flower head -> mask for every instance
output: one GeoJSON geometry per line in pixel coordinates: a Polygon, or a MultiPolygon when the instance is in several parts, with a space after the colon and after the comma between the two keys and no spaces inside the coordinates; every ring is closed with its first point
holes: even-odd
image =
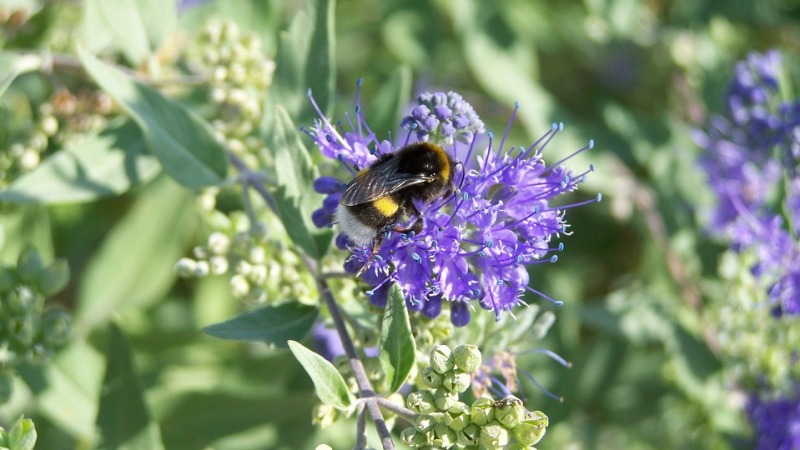
{"type": "Polygon", "coordinates": [[[800,400],[797,396],[787,399],[765,400],[753,395],[748,403],[747,408],[748,415],[755,428],[756,436],[756,450],[791,450],[800,448],[800,400]]]}
{"type": "MultiPolygon", "coordinates": [[[[530,287],[527,266],[555,261],[563,246],[552,241],[569,230],[563,214],[566,209],[600,199],[557,207],[550,202],[561,194],[575,190],[589,172],[574,173],[563,165],[572,155],[548,167],[541,153],[562,125],[555,125],[537,141],[528,147],[507,146],[506,139],[513,117],[498,145],[491,133],[484,133],[484,126],[470,105],[458,93],[421,93],[417,105],[401,123],[410,132],[399,145],[377,138],[368,126],[357,101],[355,118],[347,117],[348,127],[334,126],[323,114],[308,132],[324,155],[341,161],[352,173],[373,163],[381,156],[412,143],[412,136],[442,145],[456,164],[454,176],[455,193],[428,203],[416,202],[423,228],[419,233],[388,232],[373,259],[371,246],[360,247],[348,244],[346,237],[337,238],[337,245],[352,252],[344,267],[353,274],[368,263],[362,277],[372,288],[367,292],[373,304],[383,307],[391,284],[398,284],[405,296],[408,309],[432,318],[440,314],[444,301],[450,305],[451,321],[457,326],[468,324],[473,301],[498,315],[520,303],[523,293],[530,291],[552,301],[549,297],[530,287]]],[[[321,208],[314,213],[315,224],[331,224],[344,185],[326,178],[317,181],[318,191],[328,195],[321,208]]],[[[591,143],[575,153],[592,147],[591,143]]]]}
{"type": "Polygon", "coordinates": [[[727,115],[714,117],[707,133],[696,133],[696,141],[707,150],[700,162],[707,175],[709,183],[718,198],[709,226],[711,232],[726,237],[735,251],[752,251],[758,256],[752,272],[770,286],[770,298],[779,308],[778,313],[795,314],[800,311],[799,287],[800,259],[800,174],[797,169],[800,153],[800,101],[782,101],[780,85],[781,59],[778,52],[770,51],[763,54],[753,53],[745,60],[738,63],[726,94],[727,115]],[[782,199],[775,195],[782,191],[787,193],[782,199]]]}

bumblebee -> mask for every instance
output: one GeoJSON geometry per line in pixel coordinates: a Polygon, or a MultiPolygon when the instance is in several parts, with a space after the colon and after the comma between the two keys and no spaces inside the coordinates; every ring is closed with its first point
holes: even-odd
{"type": "Polygon", "coordinates": [[[369,167],[359,172],[351,182],[344,188],[336,213],[336,218],[341,230],[356,246],[364,246],[373,243],[373,252],[357,275],[361,275],[379,249],[387,231],[419,233],[423,230],[424,223],[420,213],[414,204],[414,200],[420,200],[429,203],[438,198],[448,197],[454,190],[453,178],[454,162],[442,147],[428,142],[418,142],[409,145],[393,153],[383,155],[369,167]],[[417,218],[410,228],[398,228],[396,225],[407,218],[417,218]]]}

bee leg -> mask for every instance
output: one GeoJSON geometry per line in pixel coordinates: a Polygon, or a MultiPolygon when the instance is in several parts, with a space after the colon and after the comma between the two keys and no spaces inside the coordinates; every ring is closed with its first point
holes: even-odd
{"type": "Polygon", "coordinates": [[[409,209],[407,213],[410,216],[416,217],[417,219],[410,227],[406,228],[402,228],[396,227],[391,230],[400,233],[407,233],[412,232],[416,235],[420,234],[424,227],[424,220],[420,212],[412,205],[409,209]]]}
{"type": "Polygon", "coordinates": [[[368,267],[374,258],[374,257],[379,251],[385,236],[385,232],[379,232],[376,237],[374,243],[372,251],[362,267],[357,273],[356,276],[357,278],[361,277],[368,267]]]}

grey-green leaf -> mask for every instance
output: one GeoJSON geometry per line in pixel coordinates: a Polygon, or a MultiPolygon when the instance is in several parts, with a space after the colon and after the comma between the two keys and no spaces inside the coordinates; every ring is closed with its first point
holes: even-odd
{"type": "Polygon", "coordinates": [[[134,366],[132,350],[121,329],[112,322],[109,327],[108,344],[106,355],[107,365],[102,387],[96,423],[101,441],[94,447],[100,449],[151,449],[156,450],[164,448],[157,423],[151,419],[144,397],[144,393],[134,366]]]}
{"type": "Polygon", "coordinates": [[[215,138],[210,126],[190,110],[179,104],[167,99],[154,89],[142,83],[133,80],[118,69],[100,61],[85,50],[79,48],[78,53],[84,67],[101,88],[111,95],[139,126],[151,153],[156,156],[166,171],[181,184],[191,188],[199,188],[222,183],[227,173],[227,159],[224,148],[215,138]]]}
{"type": "Polygon", "coordinates": [[[295,126],[286,110],[280,106],[276,106],[272,122],[268,128],[266,137],[269,148],[275,161],[277,188],[274,193],[275,205],[278,213],[290,238],[310,256],[319,259],[325,254],[332,238],[332,231],[326,228],[322,229],[317,228],[310,219],[314,209],[321,207],[322,197],[314,191],[312,182],[318,175],[316,168],[313,164],[307,149],[303,144],[295,126]]]}
{"type": "Polygon", "coordinates": [[[128,213],[106,236],[99,250],[92,257],[79,280],[80,284],[75,317],[75,328],[77,332],[85,332],[108,319],[111,314],[120,314],[128,310],[144,307],[163,298],[175,281],[174,263],[183,255],[195,222],[192,194],[166,177],[161,177],[143,189],[128,213]]]}
{"type": "Polygon", "coordinates": [[[37,55],[25,55],[8,52],[0,52],[0,96],[2,96],[16,77],[23,73],[38,69],[42,63],[41,57],[37,55]]]}
{"type": "Polygon", "coordinates": [[[84,24],[84,30],[87,35],[85,40],[90,43],[99,37],[101,42],[121,51],[127,60],[134,65],[138,65],[144,62],[148,57],[159,45],[165,36],[175,27],[177,20],[177,6],[175,0],[116,0],[112,2],[101,0],[87,0],[84,5],[86,21],[92,21],[84,24]]]}
{"type": "MultiPolygon", "coordinates": [[[[332,101],[335,84],[334,47],[334,18],[335,0],[307,1],[304,6],[293,19],[287,31],[281,33],[278,53],[276,57],[276,70],[268,101],[269,105],[282,105],[300,124],[310,124],[316,114],[306,96],[307,89],[311,89],[318,104],[324,113],[327,113],[332,101]]],[[[264,109],[268,111],[273,107],[268,107],[264,109]]]]}
{"type": "Polygon", "coordinates": [[[407,66],[401,65],[393,71],[391,76],[381,87],[370,106],[368,111],[370,128],[381,139],[388,139],[390,133],[394,133],[399,127],[404,109],[410,100],[412,79],[411,69],[407,66]]]}
{"type": "Polygon", "coordinates": [[[161,167],[156,158],[147,153],[142,134],[134,123],[126,122],[125,124],[108,128],[98,134],[90,134],[81,137],[68,146],[47,159],[34,170],[18,178],[5,190],[0,193],[0,201],[23,203],[37,203],[52,204],[90,201],[123,193],[135,185],[149,181],[160,172],[161,167]]]}
{"type": "Polygon", "coordinates": [[[408,312],[402,292],[398,286],[394,285],[391,289],[383,317],[379,347],[379,360],[383,371],[390,385],[390,393],[396,392],[405,382],[415,363],[416,345],[411,330],[408,312]]]}
{"type": "Polygon", "coordinates": [[[321,356],[308,349],[296,341],[289,341],[288,345],[295,357],[300,363],[311,378],[314,384],[317,397],[324,403],[335,407],[339,409],[347,409],[352,403],[351,395],[343,378],[333,365],[321,356]]]}
{"type": "Polygon", "coordinates": [[[209,335],[223,339],[250,341],[260,341],[286,348],[287,340],[299,340],[306,336],[313,325],[318,315],[318,308],[294,302],[288,302],[277,306],[269,305],[243,313],[227,321],[205,327],[203,331],[209,335]]]}

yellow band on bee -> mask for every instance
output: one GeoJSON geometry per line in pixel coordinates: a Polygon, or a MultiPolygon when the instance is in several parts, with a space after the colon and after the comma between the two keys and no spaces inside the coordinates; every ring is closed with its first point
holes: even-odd
{"type": "Polygon", "coordinates": [[[450,168],[449,159],[444,149],[436,144],[432,145],[436,153],[441,169],[441,175],[444,180],[448,180],[450,176],[450,168]]]}
{"type": "Polygon", "coordinates": [[[399,204],[390,197],[383,197],[378,199],[373,202],[374,207],[383,215],[387,217],[391,217],[397,212],[399,208],[399,204]]]}

